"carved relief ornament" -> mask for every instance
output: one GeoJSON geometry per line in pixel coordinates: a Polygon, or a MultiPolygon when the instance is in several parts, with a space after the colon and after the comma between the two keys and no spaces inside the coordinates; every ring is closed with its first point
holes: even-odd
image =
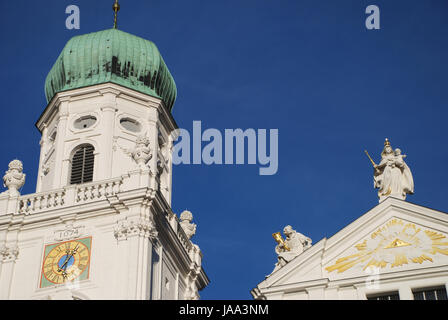
{"type": "Polygon", "coordinates": [[[374,232],[366,239],[354,246],[356,250],[351,254],[338,259],[331,265],[325,268],[329,272],[337,271],[339,274],[355,267],[365,270],[370,267],[385,268],[389,266],[393,268],[415,263],[421,264],[425,262],[432,263],[437,258],[438,254],[448,255],[448,241],[445,235],[437,232],[419,227],[412,223],[407,223],[399,219],[392,219],[374,232]]]}
{"type": "Polygon", "coordinates": [[[117,240],[126,240],[130,237],[138,235],[139,236],[146,237],[152,239],[156,239],[158,235],[155,225],[154,221],[152,219],[139,218],[135,219],[125,219],[117,221],[117,223],[114,229],[114,235],[117,240]]]}
{"type": "Polygon", "coordinates": [[[0,262],[4,262],[15,261],[17,258],[19,253],[19,249],[18,246],[4,246],[0,248],[0,262]]]}

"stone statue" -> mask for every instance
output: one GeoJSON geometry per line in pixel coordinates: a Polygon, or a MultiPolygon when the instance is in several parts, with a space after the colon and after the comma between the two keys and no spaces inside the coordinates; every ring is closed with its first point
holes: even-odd
{"type": "Polygon", "coordinates": [[[152,157],[151,149],[149,146],[150,142],[148,136],[147,138],[145,134],[138,136],[135,143],[135,147],[131,149],[127,149],[121,146],[115,141],[114,149],[117,146],[127,155],[132,157],[137,164],[141,169],[145,169],[147,163],[152,157]]]}
{"type": "Polygon", "coordinates": [[[151,150],[149,146],[150,143],[149,138],[143,135],[137,137],[136,144],[135,148],[131,151],[131,154],[133,158],[140,167],[143,168],[145,167],[147,162],[152,158],[152,155],[151,150]]]}
{"type": "Polygon", "coordinates": [[[185,233],[189,240],[196,232],[196,224],[192,223],[193,217],[192,213],[186,210],[181,213],[180,218],[180,224],[185,233]]]}
{"type": "Polygon", "coordinates": [[[26,176],[23,172],[23,165],[21,161],[17,160],[13,160],[8,165],[9,169],[5,173],[4,178],[3,176],[4,187],[6,187],[9,189],[6,191],[2,194],[8,193],[13,196],[20,195],[18,190],[24,185],[26,176]]]}
{"type": "Polygon", "coordinates": [[[374,162],[374,188],[378,188],[378,194],[380,202],[389,196],[404,200],[406,199],[406,194],[414,194],[414,184],[412,174],[404,159],[407,155],[402,155],[400,149],[393,150],[388,139],[385,139],[384,148],[381,154],[381,161],[377,166],[374,162]]]}
{"type": "Polygon", "coordinates": [[[276,264],[273,272],[279,269],[285,265],[294,258],[300,254],[307,249],[311,247],[313,241],[308,237],[304,236],[304,235],[293,230],[291,226],[287,225],[284,229],[283,232],[286,238],[286,241],[279,241],[278,245],[276,246],[275,251],[278,256],[278,261],[276,264]]]}

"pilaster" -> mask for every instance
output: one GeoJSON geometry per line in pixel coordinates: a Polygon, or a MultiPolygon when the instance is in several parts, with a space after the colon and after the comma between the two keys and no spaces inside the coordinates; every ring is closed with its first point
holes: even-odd
{"type": "Polygon", "coordinates": [[[11,286],[14,274],[15,265],[19,255],[19,248],[17,239],[18,233],[17,227],[15,227],[14,230],[10,230],[6,231],[2,234],[3,241],[0,242],[0,300],[5,300],[10,298],[11,292],[11,286]]]}
{"type": "Polygon", "coordinates": [[[68,120],[69,116],[69,112],[68,107],[70,98],[68,97],[61,98],[59,109],[59,118],[57,126],[57,132],[55,144],[55,171],[53,183],[53,188],[56,189],[63,185],[67,184],[62,179],[68,176],[62,173],[68,170],[68,164],[64,162],[64,151],[68,120]]]}
{"type": "Polygon", "coordinates": [[[43,174],[42,169],[43,163],[45,156],[45,152],[47,148],[48,138],[48,130],[47,125],[44,124],[41,138],[40,143],[41,148],[40,149],[40,154],[38,172],[36,187],[36,193],[40,192],[42,188],[42,176],[43,174]]]}
{"type": "MultiPolygon", "coordinates": [[[[153,218],[147,215],[148,209],[145,204],[141,208],[141,215],[137,216],[131,216],[121,220],[117,221],[114,233],[117,243],[119,252],[118,255],[121,259],[126,256],[125,262],[119,262],[122,268],[122,273],[127,275],[116,285],[127,292],[126,298],[139,300],[148,299],[150,291],[150,284],[148,280],[152,271],[152,266],[150,262],[152,259],[152,254],[153,242],[156,241],[158,235],[153,218]]],[[[139,209],[135,207],[134,211],[139,209]]]]}
{"type": "Polygon", "coordinates": [[[105,142],[101,145],[102,153],[102,161],[101,172],[99,176],[100,179],[106,179],[112,176],[113,145],[114,141],[115,118],[117,109],[116,95],[120,92],[114,90],[99,90],[103,95],[104,101],[100,109],[102,113],[102,128],[103,142],[105,142]]]}
{"type": "Polygon", "coordinates": [[[401,286],[399,289],[399,296],[400,300],[413,300],[413,294],[411,288],[408,286],[401,286]]]}

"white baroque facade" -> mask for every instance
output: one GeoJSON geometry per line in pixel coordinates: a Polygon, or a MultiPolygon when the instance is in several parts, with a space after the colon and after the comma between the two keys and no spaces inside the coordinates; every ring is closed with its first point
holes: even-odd
{"type": "Polygon", "coordinates": [[[276,270],[251,291],[254,298],[264,300],[339,300],[392,299],[409,300],[427,298],[436,293],[437,299],[445,299],[448,286],[448,214],[397,199],[389,196],[379,204],[330,238],[321,240],[298,255],[281,268],[276,270]]]}
{"type": "Polygon", "coordinates": [[[17,189],[23,184],[20,170],[13,173],[19,180],[5,185],[9,190],[0,194],[0,299],[199,299],[199,292],[210,282],[201,266],[202,254],[198,246],[193,244],[182,228],[178,217],[171,211],[172,171],[171,154],[176,123],[161,99],[109,82],[56,93],[35,125],[42,132],[40,160],[36,193],[21,196],[17,189]],[[69,179],[76,174],[73,166],[74,152],[84,145],[93,146],[93,176],[91,182],[72,184],[69,179]]]}

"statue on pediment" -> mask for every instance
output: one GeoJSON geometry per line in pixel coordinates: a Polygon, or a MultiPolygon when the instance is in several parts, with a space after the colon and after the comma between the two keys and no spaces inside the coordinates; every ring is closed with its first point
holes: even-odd
{"type": "Polygon", "coordinates": [[[414,194],[414,186],[412,173],[403,159],[407,156],[402,154],[400,149],[393,149],[387,137],[384,144],[384,148],[381,154],[381,160],[379,164],[375,164],[369,156],[374,168],[374,188],[378,189],[378,196],[380,202],[389,196],[404,200],[406,199],[406,194],[414,194]]]}
{"type": "Polygon", "coordinates": [[[296,231],[289,225],[284,228],[283,232],[286,238],[284,241],[279,232],[273,234],[274,239],[276,240],[278,244],[275,249],[278,256],[278,261],[276,264],[273,272],[277,270],[285,265],[294,258],[310,247],[312,244],[312,240],[304,235],[296,231]]]}

